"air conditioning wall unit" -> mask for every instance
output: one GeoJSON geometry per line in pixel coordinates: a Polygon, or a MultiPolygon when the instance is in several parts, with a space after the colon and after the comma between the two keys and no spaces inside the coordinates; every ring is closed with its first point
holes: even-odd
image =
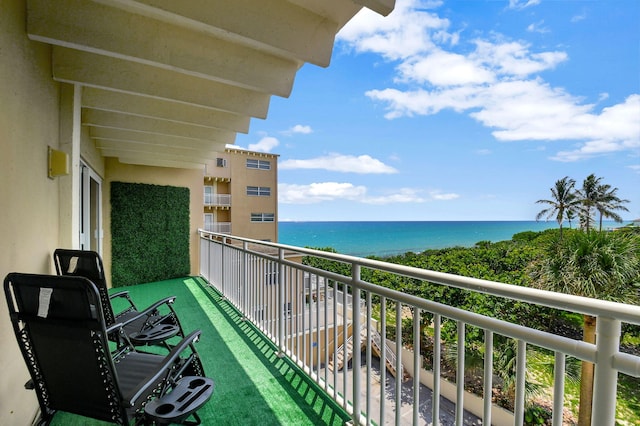
{"type": "Polygon", "coordinates": [[[227,166],[227,162],[226,159],[222,158],[218,158],[217,157],[216,162],[217,167],[225,167],[227,166]]]}

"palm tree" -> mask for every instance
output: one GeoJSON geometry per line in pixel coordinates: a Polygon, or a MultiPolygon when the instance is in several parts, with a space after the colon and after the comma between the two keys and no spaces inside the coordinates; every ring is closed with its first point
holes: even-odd
{"type": "Polygon", "coordinates": [[[536,201],[536,203],[549,205],[549,207],[544,209],[537,214],[536,221],[546,216],[546,220],[554,217],[560,226],[560,237],[562,237],[562,228],[565,217],[568,219],[572,218],[579,202],[574,191],[575,181],[567,176],[556,181],[554,187],[551,188],[552,199],[547,200],[543,199],[536,201]]]}
{"type": "Polygon", "coordinates": [[[567,219],[569,223],[569,228],[572,229],[572,222],[575,218],[576,216],[577,210],[569,210],[566,215],[567,219]]]}
{"type": "MultiPolygon", "coordinates": [[[[549,245],[546,256],[532,265],[530,271],[536,287],[547,290],[617,302],[633,303],[638,300],[637,286],[640,282],[640,258],[637,253],[640,248],[639,238],[628,234],[587,231],[573,233],[565,240],[557,240],[549,245]]],[[[590,425],[593,394],[593,364],[583,361],[581,377],[580,394],[579,425],[590,425]]],[[[590,343],[595,343],[596,318],[585,314],[583,328],[583,341],[590,343]]]]}
{"type": "Polygon", "coordinates": [[[592,210],[595,206],[598,198],[598,187],[602,178],[597,178],[594,174],[590,174],[587,178],[584,179],[582,188],[576,191],[579,199],[579,203],[581,204],[580,219],[581,226],[584,230],[589,231],[591,227],[592,215],[592,210]]]}
{"type": "Polygon", "coordinates": [[[618,188],[611,188],[611,185],[605,184],[601,184],[596,188],[597,194],[595,205],[596,210],[599,212],[599,230],[602,231],[602,224],[603,218],[609,218],[619,223],[623,221],[622,217],[615,213],[616,210],[629,211],[623,204],[630,201],[625,199],[620,199],[617,195],[618,188]]]}

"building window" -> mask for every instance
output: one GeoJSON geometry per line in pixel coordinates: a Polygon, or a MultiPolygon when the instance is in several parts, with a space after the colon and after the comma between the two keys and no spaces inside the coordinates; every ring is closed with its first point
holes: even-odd
{"type": "Polygon", "coordinates": [[[271,162],[267,160],[251,159],[247,159],[246,162],[246,167],[250,169],[269,170],[271,169],[271,162]]]}
{"type": "Polygon", "coordinates": [[[204,229],[207,231],[214,231],[214,221],[213,214],[208,213],[204,213],[204,229]]]}
{"type": "Polygon", "coordinates": [[[213,204],[213,186],[204,186],[204,203],[205,205],[209,205],[213,204]]]}
{"type": "Polygon", "coordinates": [[[292,314],[292,303],[290,302],[285,302],[284,305],[284,314],[285,318],[291,318],[292,314]]]}
{"type": "Polygon", "coordinates": [[[246,192],[248,196],[271,196],[271,192],[270,187],[246,186],[246,192]]]}
{"type": "Polygon", "coordinates": [[[275,214],[273,213],[251,213],[251,219],[250,217],[251,222],[274,222],[275,220],[275,214]]]}

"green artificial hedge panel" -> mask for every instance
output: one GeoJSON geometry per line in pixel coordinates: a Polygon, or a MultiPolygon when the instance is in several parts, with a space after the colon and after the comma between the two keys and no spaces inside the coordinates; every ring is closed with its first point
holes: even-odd
{"type": "Polygon", "coordinates": [[[190,203],[189,188],[118,182],[111,182],[112,277],[112,286],[119,287],[174,278],[189,275],[190,271],[189,242],[189,209],[190,203]]]}

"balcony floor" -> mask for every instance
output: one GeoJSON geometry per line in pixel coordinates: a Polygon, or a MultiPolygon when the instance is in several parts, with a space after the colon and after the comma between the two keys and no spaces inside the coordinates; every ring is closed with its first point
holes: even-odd
{"type": "MultiPolygon", "coordinates": [[[[245,425],[343,425],[350,417],[287,358],[279,358],[272,343],[247,322],[243,321],[237,311],[225,301],[201,279],[187,278],[144,284],[126,288],[137,305],[142,308],[163,297],[173,295],[177,296],[174,306],[187,333],[197,328],[203,332],[196,346],[203,361],[206,375],[215,381],[215,391],[210,401],[198,412],[204,424],[245,425]]],[[[53,425],[100,425],[106,423],[64,413],[58,413],[54,418],[53,425]]]]}

